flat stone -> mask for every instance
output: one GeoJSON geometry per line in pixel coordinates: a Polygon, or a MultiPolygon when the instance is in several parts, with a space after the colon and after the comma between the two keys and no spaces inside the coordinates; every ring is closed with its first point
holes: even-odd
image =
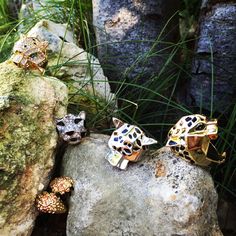
{"type": "Polygon", "coordinates": [[[165,147],[153,152],[147,152],[139,162],[129,164],[127,171],[123,171],[111,166],[105,158],[109,149],[107,144],[109,136],[98,134],[91,134],[91,136],[84,139],[80,145],[76,146],[69,146],[63,158],[62,175],[66,175],[72,177],[75,182],[74,190],[69,202],[69,211],[67,223],[67,236],[90,235],[104,236],[107,235],[158,235],[162,236],[169,235],[222,235],[219,229],[216,213],[217,200],[217,196],[211,176],[207,171],[199,167],[190,164],[172,154],[169,148],[165,147]]]}

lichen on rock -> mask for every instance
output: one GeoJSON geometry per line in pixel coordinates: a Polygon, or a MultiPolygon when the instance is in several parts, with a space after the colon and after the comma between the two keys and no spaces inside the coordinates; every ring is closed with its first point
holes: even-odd
{"type": "Polygon", "coordinates": [[[57,142],[57,135],[54,120],[56,117],[65,115],[67,104],[67,89],[65,85],[55,78],[41,75],[35,72],[27,71],[19,68],[10,61],[0,64],[0,187],[0,221],[1,235],[28,235],[33,226],[33,222],[37,214],[33,206],[34,199],[41,185],[47,185],[49,175],[54,163],[54,154],[57,142]],[[20,209],[19,213],[16,212],[20,209]]]}

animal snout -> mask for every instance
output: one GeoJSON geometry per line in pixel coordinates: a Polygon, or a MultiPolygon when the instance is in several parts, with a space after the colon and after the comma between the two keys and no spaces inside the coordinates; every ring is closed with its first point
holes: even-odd
{"type": "Polygon", "coordinates": [[[70,136],[74,134],[76,132],[72,131],[67,131],[69,132],[65,132],[67,133],[65,134],[70,136]]]}

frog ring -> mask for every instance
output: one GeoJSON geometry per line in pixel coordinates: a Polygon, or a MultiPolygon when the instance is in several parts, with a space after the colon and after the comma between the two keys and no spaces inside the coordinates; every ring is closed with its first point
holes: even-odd
{"type": "Polygon", "coordinates": [[[212,163],[220,163],[224,162],[226,157],[226,153],[219,154],[216,148],[210,141],[218,138],[218,132],[217,119],[208,120],[205,116],[197,114],[182,117],[170,130],[168,134],[168,140],[166,146],[170,147],[173,152],[174,153],[181,158],[189,162],[202,166],[207,166],[212,163]]]}
{"type": "Polygon", "coordinates": [[[140,128],[134,125],[131,125],[120,120],[116,118],[113,118],[113,122],[116,128],[116,129],[112,134],[108,142],[108,144],[110,151],[106,157],[112,166],[115,166],[123,170],[126,169],[129,161],[133,162],[137,162],[140,158],[143,151],[147,149],[147,146],[158,142],[152,138],[148,138],[140,128]]]}

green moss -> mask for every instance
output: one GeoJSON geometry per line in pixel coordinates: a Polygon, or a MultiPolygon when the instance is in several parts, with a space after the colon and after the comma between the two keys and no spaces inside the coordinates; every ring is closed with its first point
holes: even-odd
{"type": "Polygon", "coordinates": [[[13,214],[11,210],[19,204],[15,200],[19,195],[23,188],[21,180],[22,174],[26,172],[28,167],[32,166],[36,163],[41,164],[44,168],[48,168],[45,164],[52,150],[51,143],[53,139],[55,143],[57,135],[53,120],[58,108],[64,106],[64,111],[67,104],[66,94],[64,100],[60,100],[61,98],[59,93],[61,88],[64,88],[59,81],[48,77],[44,77],[39,74],[25,71],[17,67],[13,64],[9,62],[0,64],[0,97],[4,97],[6,102],[1,103],[0,110],[0,184],[1,188],[0,195],[0,217],[4,219],[7,211],[9,215],[13,214]],[[48,102],[49,98],[41,94],[41,90],[40,86],[46,86],[48,91],[52,91],[58,100],[48,102]],[[6,196],[3,195],[7,192],[6,196]]]}

